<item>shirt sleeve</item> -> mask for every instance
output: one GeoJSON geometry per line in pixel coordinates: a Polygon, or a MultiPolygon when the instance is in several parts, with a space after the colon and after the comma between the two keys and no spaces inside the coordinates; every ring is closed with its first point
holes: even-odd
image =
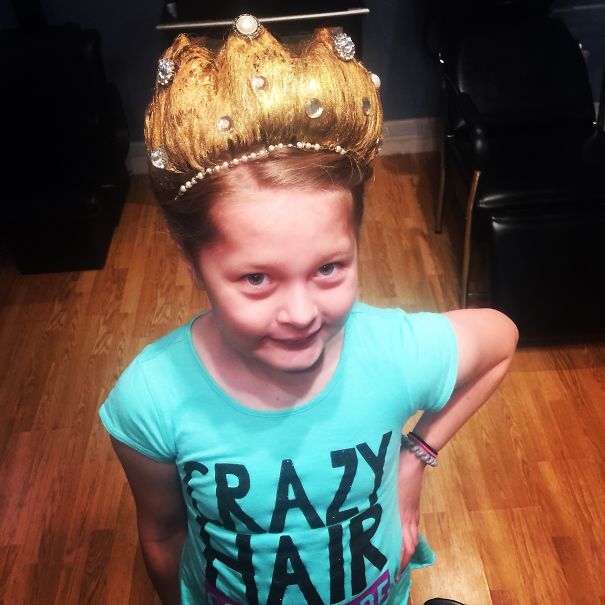
{"type": "Polygon", "coordinates": [[[101,421],[111,436],[131,447],[140,453],[154,460],[163,462],[175,460],[175,453],[173,431],[170,430],[171,422],[165,410],[160,410],[149,387],[144,365],[138,358],[135,359],[122,375],[99,410],[101,421]]]}
{"type": "Polygon", "coordinates": [[[445,315],[434,313],[413,313],[405,316],[403,327],[403,337],[406,347],[407,386],[410,398],[418,409],[435,412],[440,410],[447,402],[451,396],[456,383],[458,364],[458,353],[457,338],[451,322],[445,315]]]}

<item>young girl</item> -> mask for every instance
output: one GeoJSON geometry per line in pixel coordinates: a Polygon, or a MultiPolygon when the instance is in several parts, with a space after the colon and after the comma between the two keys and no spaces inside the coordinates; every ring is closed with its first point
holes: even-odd
{"type": "Polygon", "coordinates": [[[433,563],[434,555],[417,531],[420,491],[425,465],[436,465],[437,453],[486,400],[504,376],[516,344],[517,331],[507,318],[492,310],[457,311],[442,315],[377,309],[357,302],[358,231],[361,223],[363,184],[379,147],[382,116],[377,89],[380,81],[354,59],[351,39],[322,29],[300,53],[285,49],[251,15],[237,18],[231,34],[215,57],[200,39],[179,36],[160,62],[155,95],[146,115],[146,133],[152,182],[170,228],[195,281],[207,291],[212,308],[140,352],[99,411],[134,492],[142,551],[151,578],[164,604],[406,604],[409,596],[409,569],[433,563]],[[418,410],[425,410],[413,433],[400,440],[403,423],[418,410]]]}

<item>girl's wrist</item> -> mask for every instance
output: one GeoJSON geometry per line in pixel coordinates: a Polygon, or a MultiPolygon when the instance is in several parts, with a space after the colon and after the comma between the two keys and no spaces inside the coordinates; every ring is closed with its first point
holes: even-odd
{"type": "Polygon", "coordinates": [[[420,471],[424,471],[427,465],[408,449],[402,448],[400,452],[400,468],[404,467],[411,470],[414,469],[420,471]]]}
{"type": "Polygon", "coordinates": [[[424,464],[434,467],[438,466],[438,452],[431,447],[413,433],[409,433],[408,435],[401,435],[401,450],[407,450],[424,464]]]}

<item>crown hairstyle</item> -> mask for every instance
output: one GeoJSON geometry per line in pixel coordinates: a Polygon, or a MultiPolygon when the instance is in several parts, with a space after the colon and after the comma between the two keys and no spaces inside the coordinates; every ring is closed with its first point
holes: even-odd
{"type": "Polygon", "coordinates": [[[211,178],[214,173],[247,162],[262,160],[273,154],[317,152],[347,155],[362,172],[378,152],[381,143],[382,113],[378,91],[381,81],[354,58],[354,44],[346,34],[333,34],[327,29],[319,29],[307,45],[297,50],[281,45],[252,15],[243,15],[234,21],[233,30],[216,54],[209,48],[207,39],[180,34],[160,59],[155,94],[146,112],[145,133],[152,183],[159,198],[179,198],[202,179],[211,178]]]}

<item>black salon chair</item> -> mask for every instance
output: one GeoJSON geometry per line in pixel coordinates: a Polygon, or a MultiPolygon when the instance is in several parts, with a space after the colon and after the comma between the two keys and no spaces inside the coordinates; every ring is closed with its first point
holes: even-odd
{"type": "Polygon", "coordinates": [[[605,281],[602,277],[605,265],[605,143],[604,133],[605,87],[602,92],[599,116],[595,116],[592,94],[582,51],[562,22],[547,16],[542,5],[529,12],[500,12],[496,19],[487,12],[470,27],[459,27],[438,53],[443,69],[445,136],[443,142],[442,178],[435,230],[441,231],[446,197],[452,193],[454,180],[465,183],[467,194],[465,208],[461,303],[464,308],[469,302],[469,286],[478,250],[482,250],[487,266],[485,285],[492,306],[503,310],[518,323],[523,340],[571,339],[605,331],[605,281]]]}
{"type": "Polygon", "coordinates": [[[36,27],[0,31],[0,71],[3,91],[0,97],[0,112],[3,117],[3,144],[0,148],[0,188],[1,232],[21,272],[28,273],[98,269],[103,267],[114,229],[119,219],[129,182],[126,166],[129,137],[125,115],[117,88],[105,77],[99,32],[73,25],[51,27],[41,24],[36,27]]]}

